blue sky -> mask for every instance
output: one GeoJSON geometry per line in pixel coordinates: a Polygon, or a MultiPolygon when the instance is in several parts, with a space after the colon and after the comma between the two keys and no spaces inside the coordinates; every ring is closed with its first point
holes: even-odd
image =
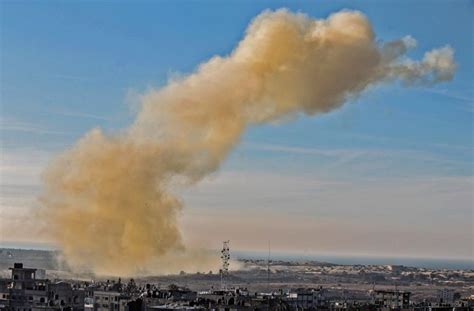
{"type": "MultiPolygon", "coordinates": [[[[306,251],[327,253],[398,254],[420,256],[469,257],[472,253],[473,200],[472,193],[473,153],[473,1],[325,1],[158,1],[74,1],[14,2],[2,1],[1,6],[1,88],[2,200],[0,208],[3,215],[20,221],[15,215],[28,213],[36,204],[34,198],[40,186],[38,176],[52,155],[70,146],[88,130],[96,126],[111,131],[126,127],[133,119],[137,96],[150,88],[158,88],[174,75],[188,73],[215,54],[226,55],[236,46],[250,20],[263,10],[285,7],[320,19],[341,9],[357,9],[367,15],[379,40],[386,41],[409,35],[418,40],[418,46],[407,55],[418,60],[426,51],[448,44],[453,47],[458,68],[453,81],[430,87],[405,87],[394,84],[376,86],[339,110],[312,118],[304,117],[249,129],[220,172],[196,189],[184,194],[188,209],[183,216],[186,230],[197,229],[217,221],[236,217],[236,210],[257,216],[271,214],[276,224],[294,223],[284,230],[264,228],[258,223],[247,225],[262,234],[251,243],[229,228],[229,235],[241,249],[257,249],[270,238],[281,239],[282,232],[295,232],[296,223],[307,229],[291,236],[296,239],[332,231],[338,222],[348,229],[344,238],[334,233],[332,243],[312,240],[297,245],[306,251]],[[400,246],[381,248],[394,233],[400,236],[400,246]],[[368,240],[353,247],[346,239],[352,235],[368,240]],[[295,183],[305,184],[303,192],[289,193],[295,183]],[[451,232],[443,236],[436,229],[440,224],[451,232]],[[285,198],[273,195],[286,188],[285,198]],[[381,231],[379,241],[369,234],[381,231]],[[273,180],[264,187],[258,188],[264,181],[273,180]],[[247,200],[235,195],[240,190],[247,200]],[[435,241],[449,241],[440,247],[435,241]],[[408,216],[413,225],[406,224],[408,216]]],[[[273,244],[282,250],[294,251],[287,242],[273,244]]],[[[204,230],[200,240],[213,239],[213,234],[204,230]]],[[[15,236],[0,236],[0,240],[13,240],[15,236]]]]}

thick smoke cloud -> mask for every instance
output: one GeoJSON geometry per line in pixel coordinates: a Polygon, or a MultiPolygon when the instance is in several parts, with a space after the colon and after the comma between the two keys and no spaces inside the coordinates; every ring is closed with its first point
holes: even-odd
{"type": "Polygon", "coordinates": [[[248,28],[243,39],[228,57],[216,56],[199,66],[195,72],[183,78],[169,82],[166,87],[143,94],[141,109],[132,125],[120,133],[109,135],[96,128],[84,136],[75,146],[58,157],[44,173],[44,191],[41,197],[42,214],[61,246],[70,264],[89,267],[98,273],[133,274],[144,270],[163,271],[161,263],[177,262],[169,258],[180,258],[179,265],[207,263],[205,256],[186,255],[177,222],[182,207],[180,201],[173,193],[173,184],[190,186],[216,170],[239,140],[248,125],[262,124],[299,114],[313,115],[333,110],[374,84],[395,80],[407,84],[430,84],[452,79],[456,66],[453,60],[453,49],[446,47],[428,52],[421,61],[412,61],[405,57],[407,50],[415,46],[417,41],[409,37],[382,44],[378,43],[369,21],[360,12],[342,11],[321,20],[283,10],[264,12],[255,18],[248,28]]]}

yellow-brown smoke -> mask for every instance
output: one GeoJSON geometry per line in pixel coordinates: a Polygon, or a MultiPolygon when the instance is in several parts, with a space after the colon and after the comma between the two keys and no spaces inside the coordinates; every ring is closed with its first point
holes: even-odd
{"type": "Polygon", "coordinates": [[[433,83],[451,79],[455,70],[452,48],[446,47],[428,52],[421,61],[407,60],[403,54],[416,44],[413,38],[407,37],[383,44],[378,43],[370,24],[362,13],[351,11],[340,11],[323,20],[318,20],[282,9],[277,11],[265,11],[254,19],[242,40],[231,54],[225,57],[216,56],[199,66],[195,72],[183,78],[169,82],[167,86],[149,92],[142,97],[141,109],[132,125],[121,133],[109,135],[96,128],[86,134],[75,146],[58,157],[44,173],[44,191],[41,197],[44,216],[70,264],[89,267],[98,273],[130,274],[149,270],[160,271],[159,263],[177,262],[169,258],[182,258],[179,265],[187,265],[190,261],[199,262],[199,256],[175,255],[183,253],[184,247],[176,220],[181,209],[180,201],[172,193],[174,183],[192,185],[216,170],[232,149],[248,126],[277,120],[301,113],[312,115],[333,110],[368,87],[379,82],[398,80],[408,84],[433,83]]]}

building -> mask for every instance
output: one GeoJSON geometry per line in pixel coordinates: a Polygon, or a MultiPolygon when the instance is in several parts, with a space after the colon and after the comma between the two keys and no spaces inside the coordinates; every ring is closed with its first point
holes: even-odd
{"type": "Polygon", "coordinates": [[[136,309],[131,305],[135,302],[128,296],[121,292],[116,291],[98,290],[93,292],[93,306],[95,311],[127,311],[136,309]]]}
{"type": "Polygon", "coordinates": [[[49,298],[48,302],[49,306],[64,308],[66,306],[73,308],[75,310],[83,310],[84,308],[85,291],[82,289],[77,289],[73,287],[70,283],[61,281],[54,283],[47,283],[47,290],[49,298]]]}
{"type": "Polygon", "coordinates": [[[0,303],[3,307],[0,308],[15,311],[61,310],[66,309],[84,311],[84,290],[74,288],[70,283],[64,282],[53,283],[48,280],[36,278],[37,269],[23,267],[23,263],[15,263],[13,268],[10,268],[11,272],[11,279],[4,280],[0,280],[0,303]]]}
{"type": "Polygon", "coordinates": [[[11,281],[9,280],[0,280],[0,310],[4,310],[8,308],[6,307],[9,307],[10,292],[10,287],[11,281]]]}
{"type": "Polygon", "coordinates": [[[36,269],[28,268],[24,268],[22,263],[15,263],[13,268],[10,268],[11,272],[11,282],[9,288],[9,306],[11,310],[41,310],[47,308],[48,294],[46,290],[46,285],[44,280],[36,279],[36,269]]]}
{"type": "Polygon", "coordinates": [[[379,309],[408,309],[410,304],[410,298],[411,292],[396,291],[380,290],[375,290],[372,292],[373,298],[373,304],[379,309]]]}
{"type": "Polygon", "coordinates": [[[450,305],[454,304],[455,300],[455,290],[446,288],[444,289],[439,290],[438,295],[438,303],[441,305],[450,305]]]}
{"type": "Polygon", "coordinates": [[[95,291],[93,295],[94,301],[94,310],[99,311],[119,310],[119,299],[121,295],[121,293],[112,291],[95,291]]]}
{"type": "Polygon", "coordinates": [[[311,309],[321,307],[326,305],[326,300],[325,291],[322,287],[315,289],[305,289],[303,288],[290,292],[284,300],[291,308],[296,309],[311,309]]]}

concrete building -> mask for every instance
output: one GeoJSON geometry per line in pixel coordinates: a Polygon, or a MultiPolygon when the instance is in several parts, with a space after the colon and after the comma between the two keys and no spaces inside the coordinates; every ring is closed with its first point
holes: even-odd
{"type": "Polygon", "coordinates": [[[47,284],[47,288],[49,299],[48,303],[50,307],[53,306],[63,308],[66,306],[71,307],[75,310],[84,310],[84,305],[85,291],[82,289],[75,289],[69,282],[62,282],[50,283],[47,284]]]}
{"type": "Polygon", "coordinates": [[[47,308],[48,296],[44,280],[36,280],[36,269],[28,268],[24,268],[22,263],[15,263],[13,268],[10,268],[11,272],[11,282],[9,288],[9,296],[10,294],[9,305],[10,309],[15,311],[34,310],[38,309],[41,310],[47,308]]]}
{"type": "Polygon", "coordinates": [[[94,310],[99,311],[119,310],[119,298],[121,294],[122,293],[110,291],[96,291],[93,293],[94,303],[94,310]]]}
{"type": "Polygon", "coordinates": [[[377,308],[382,309],[408,309],[410,304],[410,297],[411,293],[409,292],[394,291],[382,290],[375,290],[372,292],[373,298],[373,303],[377,308]]]}
{"type": "Polygon", "coordinates": [[[291,308],[298,309],[309,309],[321,307],[326,305],[325,291],[322,287],[315,289],[297,289],[289,293],[284,300],[291,308]]]}
{"type": "Polygon", "coordinates": [[[11,279],[7,280],[0,280],[0,304],[4,306],[2,309],[17,311],[61,310],[65,309],[76,310],[80,311],[84,310],[84,290],[74,288],[70,283],[64,282],[53,283],[48,280],[36,278],[36,269],[30,268],[24,268],[22,263],[15,263],[13,268],[10,268],[11,272],[11,279]]]}
{"type": "Polygon", "coordinates": [[[93,296],[93,305],[95,311],[126,311],[130,310],[128,305],[130,301],[130,297],[127,296],[120,292],[114,291],[102,291],[94,291],[93,296]]]}
{"type": "Polygon", "coordinates": [[[454,304],[455,300],[455,291],[452,289],[445,288],[438,291],[438,303],[441,305],[450,305],[454,304]]]}
{"type": "Polygon", "coordinates": [[[11,283],[11,281],[9,280],[0,280],[0,310],[5,310],[8,306],[9,308],[10,291],[9,287],[11,283]]]}

